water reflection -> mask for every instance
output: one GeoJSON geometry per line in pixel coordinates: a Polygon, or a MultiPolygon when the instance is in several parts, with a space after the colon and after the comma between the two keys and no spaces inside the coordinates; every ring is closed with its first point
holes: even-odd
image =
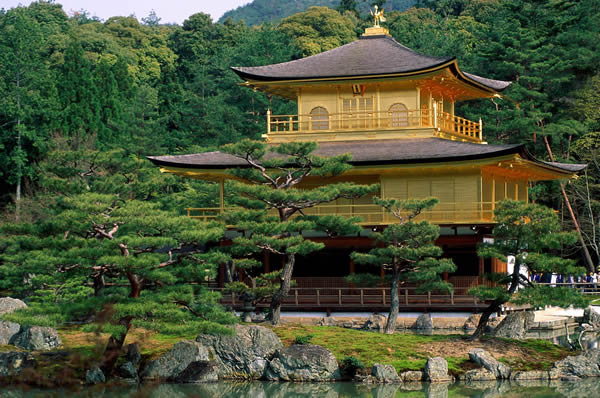
{"type": "Polygon", "coordinates": [[[236,398],[241,397],[264,398],[419,398],[457,398],[464,397],[477,398],[520,397],[535,398],[566,397],[570,398],[581,397],[591,398],[600,396],[600,379],[590,379],[575,382],[553,381],[496,382],[475,382],[467,384],[437,384],[419,383],[399,385],[366,385],[350,383],[282,383],[252,382],[223,382],[199,385],[185,385],[169,384],[145,386],[140,388],[130,387],[96,387],[78,390],[61,390],[47,391],[34,389],[6,388],[0,390],[0,398],[8,398],[91,397],[114,398],[128,397],[169,398],[236,398]]]}

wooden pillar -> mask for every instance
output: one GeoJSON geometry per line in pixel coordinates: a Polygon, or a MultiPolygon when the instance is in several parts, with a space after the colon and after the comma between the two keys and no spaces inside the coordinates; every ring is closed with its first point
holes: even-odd
{"type": "Polygon", "coordinates": [[[385,277],[385,271],[384,267],[381,267],[380,271],[380,275],[382,279],[385,277]]]}
{"type": "Polygon", "coordinates": [[[223,288],[224,287],[225,279],[225,265],[226,264],[223,263],[219,264],[218,277],[218,286],[219,288],[223,288]]]}
{"type": "Polygon", "coordinates": [[[443,280],[446,282],[448,282],[448,272],[443,272],[443,280]]]}
{"type": "Polygon", "coordinates": [[[479,266],[478,272],[478,276],[481,277],[483,276],[484,272],[484,258],[480,257],[478,259],[478,268],[479,266]]]}
{"type": "Polygon", "coordinates": [[[349,268],[349,274],[351,274],[355,273],[355,263],[353,259],[351,258],[350,257],[349,268]]]}
{"type": "Polygon", "coordinates": [[[224,205],[224,177],[221,177],[219,182],[220,184],[220,190],[219,195],[220,193],[219,200],[220,212],[223,213],[224,205]]]}
{"type": "Polygon", "coordinates": [[[263,262],[263,272],[265,273],[269,273],[270,271],[270,252],[269,252],[265,250],[263,253],[264,257],[263,262]]]}

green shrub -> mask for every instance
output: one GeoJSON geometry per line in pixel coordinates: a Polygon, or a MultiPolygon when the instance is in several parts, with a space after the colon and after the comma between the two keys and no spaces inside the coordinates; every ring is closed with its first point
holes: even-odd
{"type": "Polygon", "coordinates": [[[300,335],[295,337],[294,345],[295,344],[301,344],[299,345],[309,344],[311,340],[314,336],[311,334],[307,334],[309,335],[300,335]]]}
{"type": "Polygon", "coordinates": [[[359,359],[353,356],[346,356],[342,361],[341,368],[342,372],[348,377],[353,378],[359,370],[365,370],[365,365],[359,359]]]}

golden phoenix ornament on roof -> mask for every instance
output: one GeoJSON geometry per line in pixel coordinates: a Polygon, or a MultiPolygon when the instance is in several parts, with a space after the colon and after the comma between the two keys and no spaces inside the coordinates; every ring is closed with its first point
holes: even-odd
{"type": "Polygon", "coordinates": [[[370,13],[374,18],[374,27],[380,27],[380,22],[386,22],[386,20],[383,14],[384,14],[384,9],[382,8],[379,12],[377,4],[374,7],[374,11],[370,9],[370,13]]]}

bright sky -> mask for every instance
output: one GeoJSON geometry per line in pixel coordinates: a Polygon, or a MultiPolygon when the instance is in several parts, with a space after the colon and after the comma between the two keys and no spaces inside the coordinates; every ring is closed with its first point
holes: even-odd
{"type": "MultiPolygon", "coordinates": [[[[184,20],[194,13],[203,12],[211,15],[213,22],[217,20],[227,11],[248,3],[253,0],[55,0],[56,3],[62,4],[66,13],[71,15],[73,11],[86,10],[92,16],[96,16],[103,20],[113,16],[127,16],[134,14],[139,19],[148,15],[152,9],[161,19],[160,23],[173,23],[182,24],[184,20]]],[[[8,9],[21,5],[27,6],[32,0],[0,0],[0,8],[8,9]]]]}

